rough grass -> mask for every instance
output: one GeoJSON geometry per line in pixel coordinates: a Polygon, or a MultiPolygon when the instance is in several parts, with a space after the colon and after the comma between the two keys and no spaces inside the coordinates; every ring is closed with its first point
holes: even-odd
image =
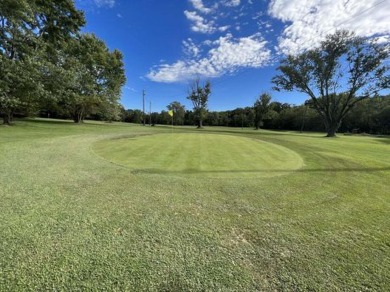
{"type": "MultiPolygon", "coordinates": [[[[288,153],[296,153],[304,163],[300,169],[288,169],[283,176],[265,177],[238,173],[234,176],[180,175],[165,173],[162,169],[168,149],[161,148],[160,163],[150,159],[144,167],[124,166],[107,161],[108,152],[103,146],[113,147],[110,160],[126,165],[132,160],[116,149],[122,143],[145,143],[146,139],[162,140],[173,131],[168,128],[96,123],[77,125],[71,123],[35,120],[19,122],[13,127],[0,127],[0,161],[2,170],[0,180],[0,291],[53,290],[181,291],[196,290],[229,291],[279,290],[354,291],[388,291],[390,287],[390,216],[390,155],[388,138],[343,136],[333,139],[323,138],[321,134],[278,133],[263,131],[210,128],[199,131],[188,128],[173,129],[179,141],[183,135],[210,135],[211,141],[220,147],[220,140],[254,143],[252,160],[265,163],[257,151],[271,151],[288,149],[288,153]],[[160,171],[133,171],[150,167],[160,171]]],[[[224,150],[234,152],[234,142],[224,150]]],[[[147,153],[134,151],[147,159],[147,153]]],[[[211,153],[207,147],[203,149],[206,156],[211,153]]],[[[223,164],[224,169],[235,165],[223,164]]]]}

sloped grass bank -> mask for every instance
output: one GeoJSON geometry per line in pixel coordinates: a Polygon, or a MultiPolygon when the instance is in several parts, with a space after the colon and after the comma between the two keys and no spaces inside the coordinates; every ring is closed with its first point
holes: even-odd
{"type": "Polygon", "coordinates": [[[390,281],[390,236],[388,231],[390,206],[390,164],[389,145],[383,138],[357,137],[341,137],[328,140],[316,134],[277,133],[262,131],[209,128],[201,132],[186,128],[175,128],[173,133],[187,135],[207,134],[229,136],[233,139],[256,139],[260,148],[266,145],[277,145],[299,155],[305,165],[282,176],[266,177],[238,175],[226,178],[203,175],[173,175],[155,172],[136,172],[130,168],[110,162],[95,153],[97,145],[108,143],[114,138],[124,142],[129,137],[161,137],[172,133],[172,129],[161,127],[143,127],[136,125],[93,123],[78,126],[70,123],[37,120],[18,122],[15,127],[0,127],[0,161],[2,168],[0,179],[0,291],[57,290],[177,291],[200,290],[224,291],[289,290],[360,290],[388,291],[390,281]]]}

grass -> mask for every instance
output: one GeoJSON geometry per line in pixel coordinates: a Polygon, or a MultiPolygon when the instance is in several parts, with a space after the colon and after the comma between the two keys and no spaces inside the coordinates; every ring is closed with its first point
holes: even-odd
{"type": "Polygon", "coordinates": [[[390,182],[390,155],[388,138],[344,136],[329,140],[317,134],[207,128],[201,131],[188,128],[143,127],[136,125],[93,123],[75,125],[69,122],[38,120],[18,121],[14,127],[0,127],[0,161],[2,168],[0,182],[0,291],[53,290],[182,291],[194,290],[219,291],[292,290],[339,291],[388,291],[390,287],[390,182]],[[282,161],[286,161],[285,168],[280,170],[282,161]]]}
{"type": "Polygon", "coordinates": [[[284,147],[259,140],[229,135],[219,135],[203,133],[171,133],[143,136],[135,138],[103,140],[96,144],[94,149],[98,154],[115,163],[126,166],[134,171],[172,175],[195,175],[201,178],[209,177],[222,178],[251,177],[270,177],[287,173],[302,167],[302,159],[298,154],[284,147]]]}

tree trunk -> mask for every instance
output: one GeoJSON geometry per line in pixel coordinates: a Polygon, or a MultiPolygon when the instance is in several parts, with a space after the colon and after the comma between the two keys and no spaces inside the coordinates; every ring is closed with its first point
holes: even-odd
{"type": "Polygon", "coordinates": [[[327,133],[326,137],[336,137],[336,133],[339,128],[341,124],[341,121],[337,122],[332,122],[326,121],[325,124],[327,133]]]}
{"type": "Polygon", "coordinates": [[[84,119],[84,110],[82,109],[78,109],[80,110],[76,110],[73,116],[73,119],[75,123],[79,124],[83,123],[84,119]]]}
{"type": "Polygon", "coordinates": [[[326,137],[336,137],[336,130],[334,129],[329,129],[328,128],[326,137]]]}
{"type": "Polygon", "coordinates": [[[6,125],[11,125],[12,123],[12,116],[13,116],[11,112],[7,112],[2,115],[3,120],[3,124],[6,125]]]}
{"type": "Polygon", "coordinates": [[[76,114],[73,116],[73,118],[74,122],[78,124],[81,123],[81,119],[80,115],[76,114]]]}
{"type": "Polygon", "coordinates": [[[196,128],[203,128],[202,121],[202,119],[199,119],[198,123],[198,127],[196,128]]]}

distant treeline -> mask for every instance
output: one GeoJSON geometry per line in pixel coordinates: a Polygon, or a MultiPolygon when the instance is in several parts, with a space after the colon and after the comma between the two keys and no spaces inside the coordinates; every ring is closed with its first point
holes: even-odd
{"type": "MultiPolygon", "coordinates": [[[[354,106],[350,113],[345,117],[339,130],[341,132],[380,134],[390,134],[390,95],[387,95],[361,101],[354,106]]],[[[266,117],[262,124],[262,129],[305,131],[324,131],[324,125],[318,113],[308,105],[301,105],[297,106],[286,103],[272,102],[266,117]]],[[[253,107],[246,107],[225,111],[209,111],[204,121],[204,126],[250,127],[254,127],[254,120],[255,116],[253,107]]],[[[181,111],[176,111],[173,118],[174,125],[184,125],[193,126],[197,125],[196,117],[193,111],[189,110],[185,110],[184,105],[181,111]]],[[[117,120],[123,122],[143,124],[143,111],[136,109],[126,109],[122,108],[117,120]]],[[[145,113],[145,124],[154,124],[170,125],[172,122],[172,118],[167,111],[154,112],[150,115],[145,113]]],[[[65,113],[43,111],[39,114],[43,117],[62,118],[72,118],[65,113]]],[[[88,117],[89,119],[100,120],[105,120],[105,115],[97,113],[88,117]]]]}

